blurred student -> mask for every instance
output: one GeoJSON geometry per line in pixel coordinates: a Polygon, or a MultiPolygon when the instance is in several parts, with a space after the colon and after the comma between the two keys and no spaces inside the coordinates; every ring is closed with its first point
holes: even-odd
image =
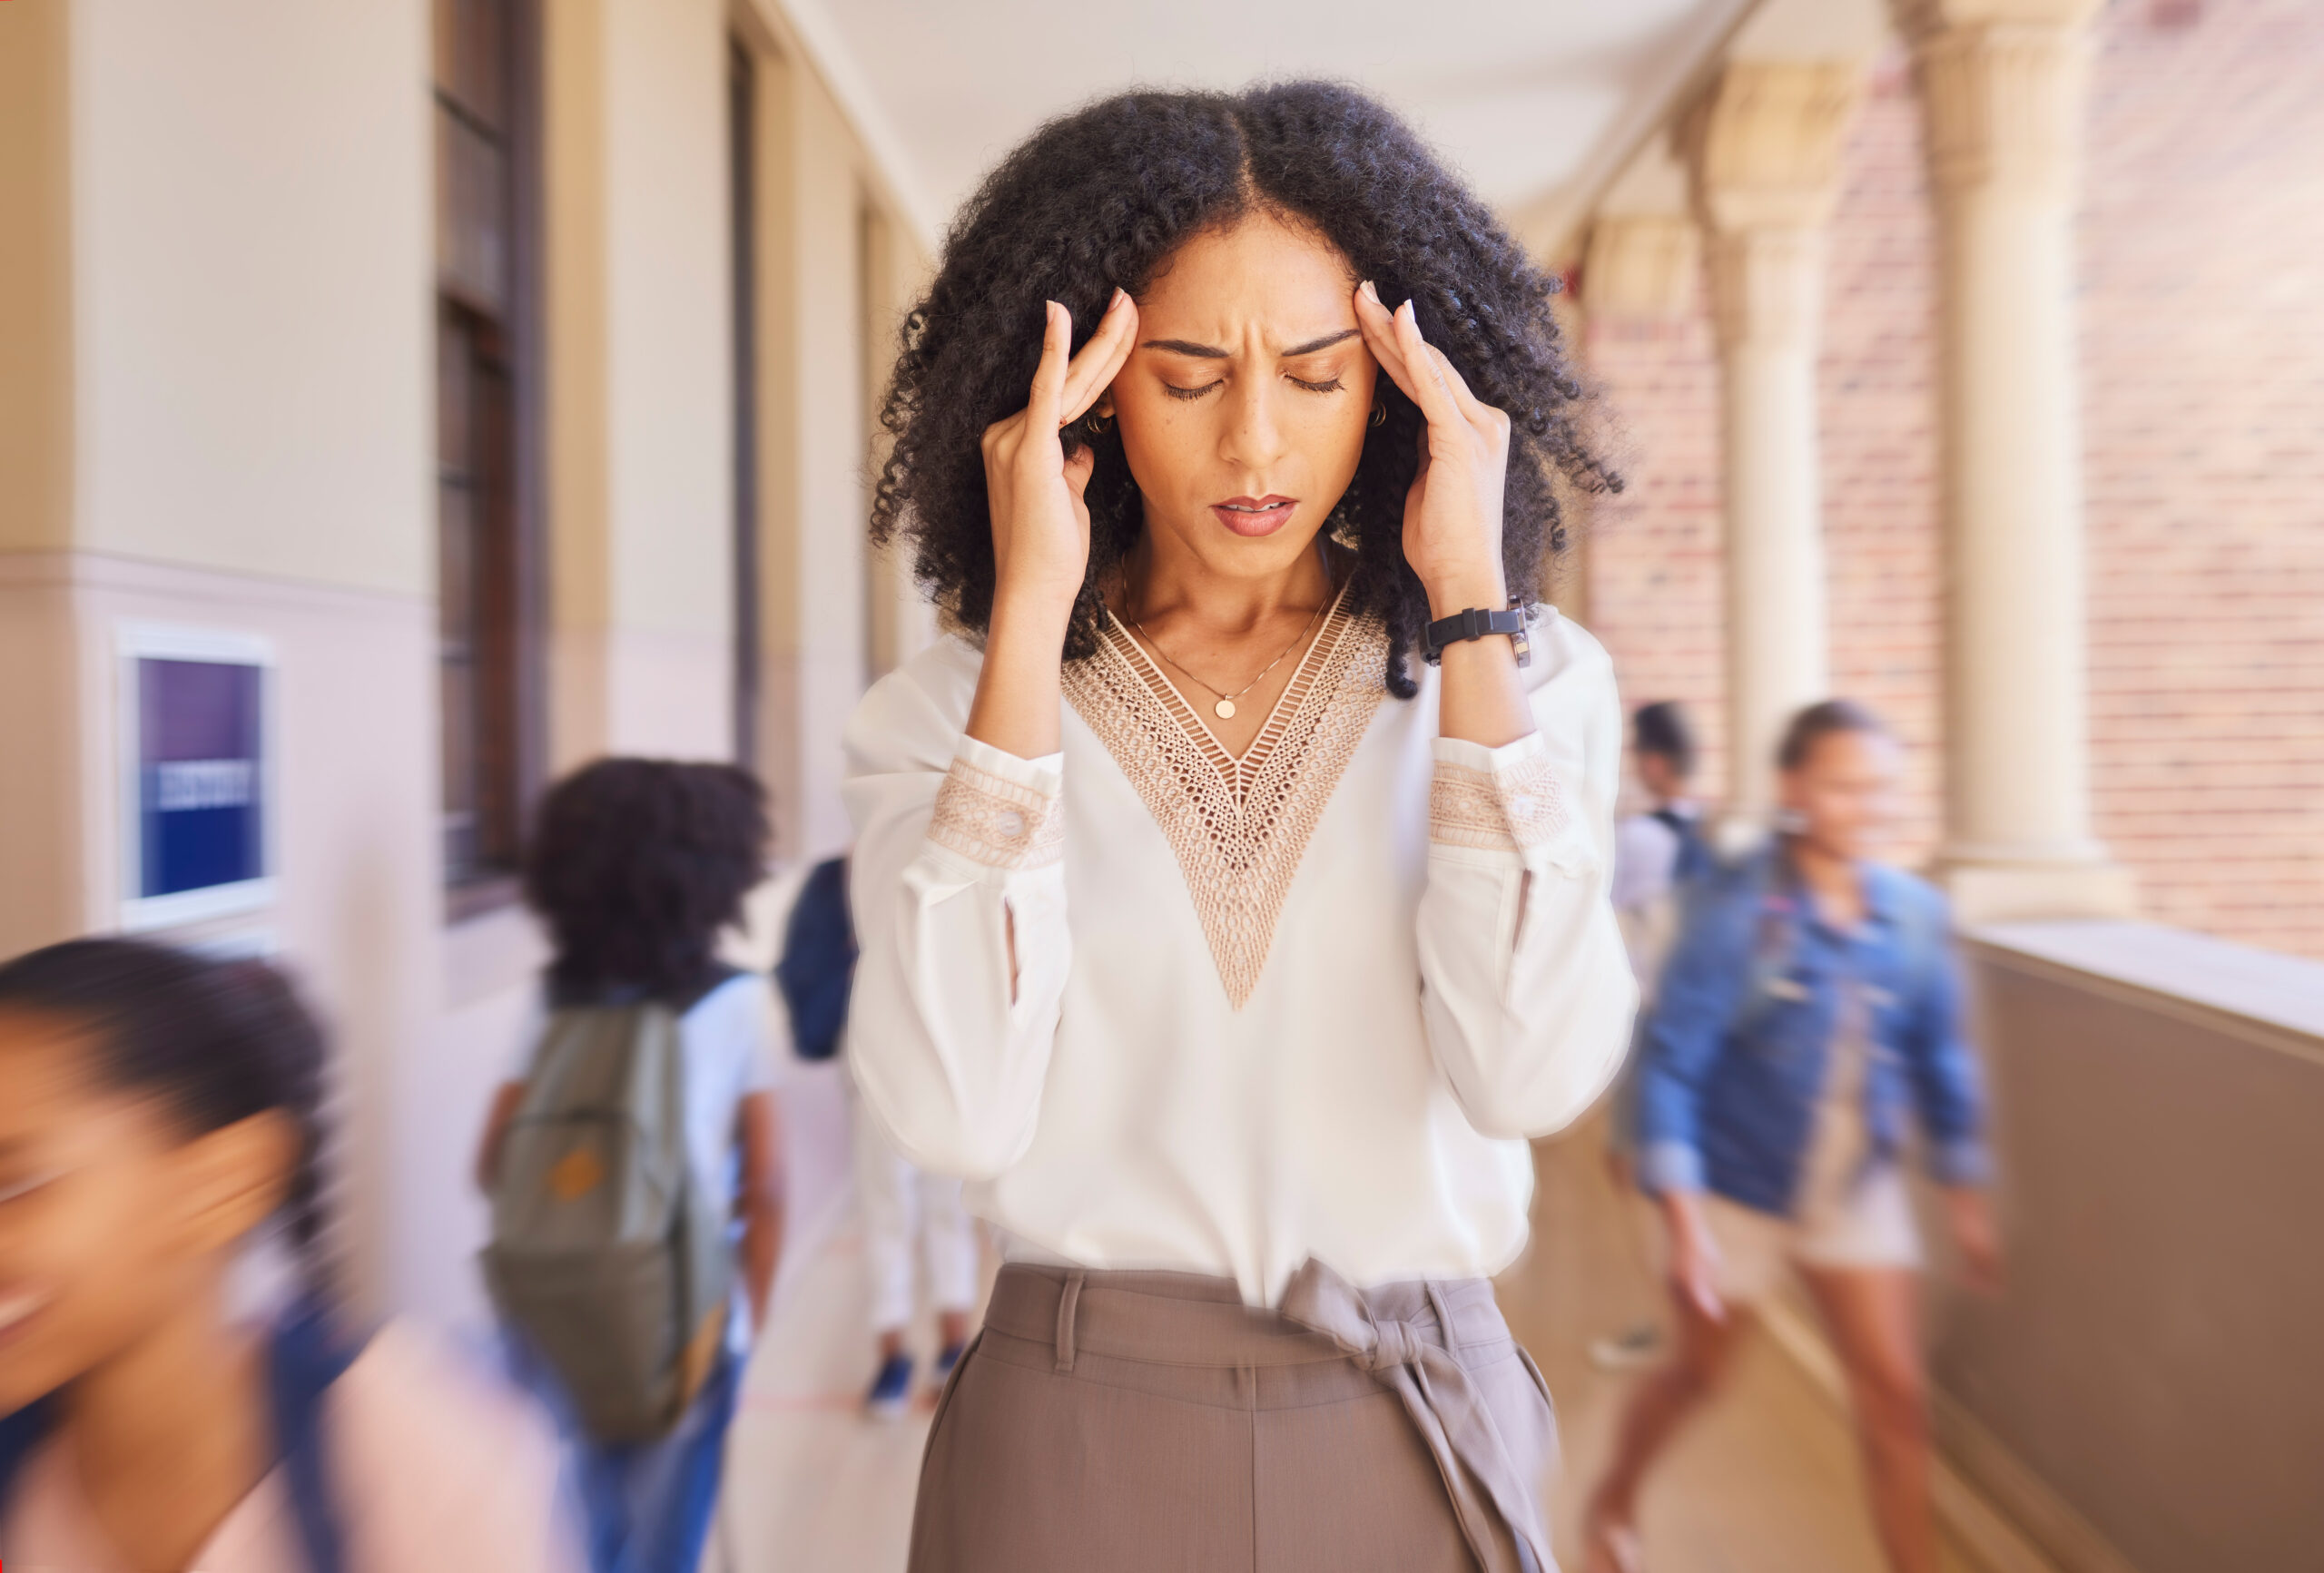
{"type": "MultiPolygon", "coordinates": [[[[1693,729],[1684,707],[1673,700],[1642,704],[1632,715],[1632,769],[1650,807],[1617,822],[1611,899],[1641,1000],[1639,1027],[1642,1031],[1661,963],[1677,929],[1682,892],[1716,865],[1702,827],[1702,813],[1690,791],[1699,755],[1693,729]]],[[[1662,1353],[1662,1330],[1657,1319],[1641,1316],[1619,1332],[1593,1339],[1588,1349],[1593,1364],[1609,1371],[1633,1369],[1653,1362],[1662,1353]]],[[[1632,1194],[1630,1135],[1638,1057],[1634,1048],[1612,1096],[1607,1128],[1609,1166],[1618,1193],[1627,1198],[1632,1194]]]]}
{"type": "MultiPolygon", "coordinates": [[[[914,1362],[904,1345],[915,1306],[915,1260],[924,1260],[938,1321],[939,1346],[930,1384],[940,1388],[964,1352],[976,1292],[977,1238],[959,1179],[922,1173],[901,1155],[852,1086],[855,1179],[864,1237],[870,1320],[880,1362],[864,1401],[866,1413],[876,1419],[897,1419],[908,1411],[913,1389],[914,1362]]],[[[841,857],[816,865],[805,878],[785,923],[783,952],[774,972],[789,1011],[795,1051],[805,1061],[831,1060],[843,1052],[849,1000],[858,949],[848,902],[846,860],[841,857]]]]}
{"type": "Polygon", "coordinates": [[[1617,823],[1612,900],[1642,992],[1642,1002],[1650,1001],[1654,979],[1675,928],[1678,893],[1712,869],[1714,860],[1703,830],[1701,810],[1690,794],[1699,753],[1692,726],[1684,707],[1673,700],[1640,706],[1633,717],[1633,769],[1650,807],[1617,823]]]}
{"type": "Polygon", "coordinates": [[[715,945],[763,875],[769,832],[762,787],[734,766],[608,758],[581,769],[547,793],[524,871],[526,894],[554,939],[540,1018],[492,1106],[480,1147],[478,1177],[496,1204],[487,1274],[523,1360],[536,1365],[573,1435],[596,1573],[693,1573],[707,1537],[742,1374],[773,1290],[783,1222],[771,992],[764,978],[721,965],[715,945]]]}
{"type": "Polygon", "coordinates": [[[1939,896],[1918,880],[1870,860],[1890,816],[1900,749],[1881,722],[1861,704],[1834,699],[1797,714],[1780,743],[1780,832],[1767,849],[1693,890],[1643,1038],[1637,1101],[1638,1176],[1663,1213],[1679,1342],[1674,1358],[1631,1395],[1611,1467],[1590,1499],[1584,1573],[1637,1573],[1636,1499],[1646,1471],[1680,1424],[1717,1391],[1746,1328],[1787,1268],[1804,1279],[1847,1375],[1880,1537],[1896,1573],[1933,1573],[1937,1564],[1929,1503],[1925,1372],[1917,1322],[1922,1252],[1900,1160],[1907,1119],[1918,1116],[1959,1258],[1974,1285],[1997,1283],[1998,1253],[1987,1200],[1984,1106],[1976,1062],[1961,1032],[1947,910],[1939,896]]]}
{"type": "Polygon", "coordinates": [[[236,1265],[279,1228],[304,1255],[318,1239],[324,1052],[318,1027],[278,974],[259,963],[220,964],[144,943],[94,939],[57,945],[0,966],[0,1554],[8,1567],[94,1573],[198,1568],[204,1573],[401,1573],[413,1568],[527,1573],[571,1566],[556,1516],[556,1449],[529,1406],[475,1388],[419,1332],[397,1323],[359,1339],[311,1284],[256,1319],[236,1310],[236,1265]]]}

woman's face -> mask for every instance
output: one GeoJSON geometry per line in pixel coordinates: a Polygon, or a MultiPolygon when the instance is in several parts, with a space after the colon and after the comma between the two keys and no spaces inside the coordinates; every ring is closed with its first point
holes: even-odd
{"type": "Polygon", "coordinates": [[[1266,213],[1253,213],[1228,230],[1206,233],[1184,244],[1138,300],[1138,341],[1098,408],[1116,417],[1148,529],[1184,546],[1209,571],[1243,578],[1285,571],[1311,544],[1354,477],[1367,430],[1378,367],[1361,339],[1353,302],[1355,280],[1345,259],[1319,235],[1266,213]]]}
{"type": "Polygon", "coordinates": [[[1845,731],[1827,733],[1817,741],[1799,767],[1781,773],[1782,803],[1800,817],[1802,837],[1828,855],[1855,861],[1873,853],[1893,820],[1901,759],[1897,744],[1883,732],[1845,731]]]}
{"type": "Polygon", "coordinates": [[[282,1191],[288,1149],[278,1116],[259,1116],[189,1141],[181,1136],[155,1102],[109,1089],[90,1074],[97,1047],[84,1028],[44,1016],[0,1010],[0,1414],[17,1409],[103,1363],[188,1306],[213,1303],[236,1243],[271,1212],[282,1191]]]}

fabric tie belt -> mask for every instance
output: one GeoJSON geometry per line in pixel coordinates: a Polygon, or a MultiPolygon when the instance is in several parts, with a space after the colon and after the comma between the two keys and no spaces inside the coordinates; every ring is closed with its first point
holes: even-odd
{"type": "Polygon", "coordinates": [[[1427,1323],[1380,1316],[1367,1296],[1333,1271],[1311,1258],[1291,1279],[1279,1308],[1284,1318],[1324,1336],[1395,1391],[1439,1468],[1468,1545],[1484,1573],[1555,1573],[1531,1481],[1525,1480],[1467,1372],[1449,1352],[1454,1320],[1437,1284],[1425,1284],[1431,1315],[1427,1323]]]}

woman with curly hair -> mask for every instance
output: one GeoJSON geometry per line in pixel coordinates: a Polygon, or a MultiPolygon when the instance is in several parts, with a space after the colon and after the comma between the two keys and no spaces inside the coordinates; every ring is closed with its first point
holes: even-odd
{"type": "MultiPolygon", "coordinates": [[[[783,1218],[772,988],[766,977],[722,965],[716,949],[722,931],[743,921],[744,899],[763,880],[770,831],[763,787],[753,776],[733,765],[609,757],[561,779],[544,798],[523,870],[526,899],[547,928],[554,949],[539,1011],[489,1112],[477,1162],[478,1183],[489,1194],[497,1186],[506,1142],[558,1011],[660,1002],[677,1017],[684,1144],[693,1185],[725,1218],[737,1271],[717,1352],[676,1423],[654,1440],[605,1440],[587,1434],[576,1413],[567,1419],[588,1527],[590,1562],[598,1573],[692,1573],[701,1559],[719,1483],[723,1450],[753,1338],[767,1314],[780,1253],[783,1218]]],[[[537,1352],[518,1347],[516,1361],[560,1412],[568,1409],[566,1388],[537,1352]]]]}
{"type": "Polygon", "coordinates": [[[1607,895],[1620,722],[1608,657],[1586,634],[1531,604],[1568,490],[1611,485],[1578,436],[1580,398],[1549,310],[1553,283],[1400,121],[1350,88],[1291,83],[1237,94],[1130,93],[1050,123],[1001,163],[956,221],[931,290],[909,317],[884,420],[895,440],[875,505],[877,531],[906,539],[953,633],[867,695],[849,732],[860,966],[851,1041],[860,1088],[903,1150],[927,1167],[963,1175],[1006,1245],[983,1333],[946,1389],[922,1469],[913,1568],[1549,1568],[1537,1494],[1554,1421],[1536,1370],[1511,1339],[1488,1283],[1525,1244],[1534,1135],[1566,1125],[1603,1089],[1623,1052],[1635,992],[1607,895]]]}

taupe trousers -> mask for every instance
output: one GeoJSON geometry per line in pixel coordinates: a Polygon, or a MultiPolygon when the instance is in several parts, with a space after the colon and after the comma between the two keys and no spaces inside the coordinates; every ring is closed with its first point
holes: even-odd
{"type": "Polygon", "coordinates": [[[1312,1261],[1293,1280],[1278,1312],[1246,1309],[1231,1280],[1178,1273],[1087,1272],[1013,1264],[1000,1272],[982,1332],[940,1401],[923,1466],[909,1564],[914,1573],[1555,1573],[1539,1509],[1539,1488],[1555,1449],[1554,1412],[1537,1368],[1511,1337],[1486,1280],[1408,1282],[1360,1293],[1312,1261]]]}

